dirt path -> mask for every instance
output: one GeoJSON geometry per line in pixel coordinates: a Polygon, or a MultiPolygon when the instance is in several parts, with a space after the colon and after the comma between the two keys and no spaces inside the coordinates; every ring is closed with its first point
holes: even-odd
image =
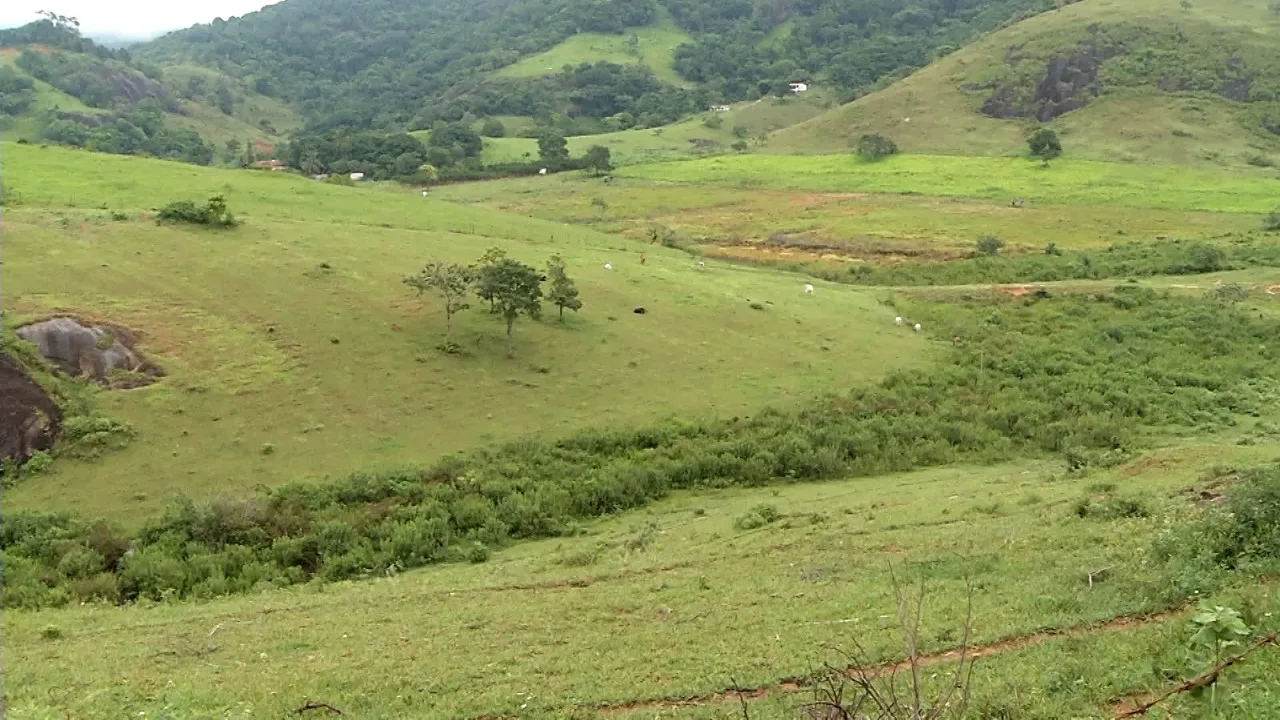
{"type": "MultiPolygon", "coordinates": [[[[810,684],[807,678],[786,678],[774,683],[752,688],[730,688],[712,693],[688,697],[647,699],[598,705],[594,709],[606,715],[712,705],[740,702],[740,698],[754,700],[778,694],[790,694],[808,689],[810,684]]],[[[1107,621],[1083,624],[1062,629],[1044,631],[1009,638],[988,644],[969,648],[966,654],[972,658],[988,657],[1036,646],[1055,639],[1119,632],[1150,624],[1163,622],[1177,615],[1179,611],[1137,614],[1120,616],[1107,621]]],[[[960,648],[954,648],[920,657],[920,666],[930,666],[954,662],[960,658],[960,648]]],[[[886,674],[909,669],[909,663],[904,660],[868,668],[875,674],[886,674]]],[[[859,668],[848,667],[845,672],[851,672],[859,668]]],[[[487,720],[499,720],[493,716],[487,720]]]]}

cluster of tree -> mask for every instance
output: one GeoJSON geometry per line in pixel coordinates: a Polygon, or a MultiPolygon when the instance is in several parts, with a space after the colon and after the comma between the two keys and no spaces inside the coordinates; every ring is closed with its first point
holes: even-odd
{"type": "Polygon", "coordinates": [[[0,30],[0,47],[10,47],[32,45],[59,49],[71,52],[92,55],[102,59],[113,59],[129,62],[133,59],[127,49],[112,49],[98,44],[80,34],[79,21],[73,17],[63,16],[47,11],[41,11],[42,19],[21,27],[0,30]]]}
{"type": "Polygon", "coordinates": [[[679,88],[660,82],[648,67],[601,61],[564,67],[560,72],[543,77],[518,81],[485,80],[426,106],[412,122],[413,127],[425,127],[442,120],[449,122],[464,121],[468,118],[501,115],[532,116],[542,125],[557,125],[556,117],[608,120],[608,129],[619,130],[634,127],[656,127],[705,109],[711,100],[710,92],[697,88],[679,88]]]}
{"type": "Polygon", "coordinates": [[[780,0],[519,0],[494,4],[457,0],[405,4],[394,0],[356,0],[342,4],[318,1],[281,3],[244,18],[200,26],[161,38],[139,51],[155,61],[204,63],[296,104],[316,130],[340,126],[374,128],[428,127],[437,120],[458,121],[464,115],[575,113],[601,118],[628,113],[638,125],[660,124],[706,106],[707,102],[754,98],[766,93],[787,93],[790,81],[820,77],[848,90],[858,90],[922,64],[1015,17],[1053,8],[1053,0],[780,0]],[[676,50],[676,68],[686,79],[701,84],[697,93],[659,83],[639,67],[617,69],[601,63],[533,81],[495,82],[491,72],[583,31],[616,32],[653,22],[659,2],[694,39],[676,50]]]}
{"type": "Polygon", "coordinates": [[[215,150],[192,130],[166,127],[160,105],[153,98],[141,102],[136,107],[117,114],[95,115],[59,114],[47,124],[43,132],[45,139],[57,143],[117,154],[136,154],[167,158],[203,165],[211,164],[215,150]]]}
{"type": "Polygon", "coordinates": [[[456,263],[428,262],[420,272],[404,278],[404,283],[416,289],[419,295],[430,292],[440,296],[446,317],[446,350],[453,347],[450,339],[453,315],[469,308],[472,294],[489,304],[490,313],[499,316],[506,323],[507,357],[514,357],[513,328],[517,319],[522,316],[537,319],[541,318],[544,280],[551,282],[547,299],[558,308],[561,322],[565,308],[576,311],[583,306],[576,284],[568,277],[565,264],[558,254],[548,260],[546,273],[540,273],[534,268],[507,257],[504,250],[495,247],[489,249],[476,264],[462,265],[456,263]]]}
{"type": "Polygon", "coordinates": [[[428,153],[421,141],[408,134],[371,131],[353,131],[337,129],[319,133],[298,133],[282,149],[280,159],[288,165],[309,175],[363,172],[367,178],[375,180],[394,179],[407,179],[417,176],[427,161],[428,153]]]}
{"type": "Polygon", "coordinates": [[[17,116],[27,111],[35,100],[34,82],[28,77],[8,67],[0,67],[0,121],[7,116],[17,116]]]}
{"type": "Polygon", "coordinates": [[[32,75],[93,108],[106,109],[130,106],[149,98],[159,100],[169,112],[176,112],[179,108],[176,101],[158,81],[145,75],[139,70],[117,60],[103,59],[93,55],[58,51],[50,52],[27,48],[19,54],[16,61],[18,66],[32,75]]]}

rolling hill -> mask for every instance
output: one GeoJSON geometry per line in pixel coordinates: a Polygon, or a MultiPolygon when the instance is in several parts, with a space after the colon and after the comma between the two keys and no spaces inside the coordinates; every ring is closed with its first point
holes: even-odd
{"type": "Polygon", "coordinates": [[[0,31],[0,90],[6,94],[0,109],[0,129],[9,138],[30,141],[49,140],[114,152],[141,152],[202,162],[211,158],[212,150],[197,150],[198,144],[223,150],[228,142],[274,142],[299,124],[296,114],[281,102],[249,90],[236,80],[208,68],[175,66],[164,68],[135,60],[127,50],[108,49],[79,36],[75,29],[45,20],[14,30],[0,31]],[[121,119],[143,134],[115,132],[121,119]]]}
{"type": "Polygon", "coordinates": [[[1265,0],[1199,0],[1180,4],[1171,0],[1083,0],[1010,26],[951,54],[903,80],[807,122],[778,132],[770,141],[771,152],[831,152],[845,150],[862,133],[881,133],[894,139],[905,151],[956,154],[1012,154],[1024,152],[1027,129],[1044,122],[1058,129],[1068,152],[1089,159],[1172,163],[1267,164],[1280,149],[1280,14],[1265,0]]]}

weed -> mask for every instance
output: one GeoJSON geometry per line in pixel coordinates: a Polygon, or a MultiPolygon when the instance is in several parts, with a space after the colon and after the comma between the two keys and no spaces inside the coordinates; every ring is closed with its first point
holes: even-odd
{"type": "Polygon", "coordinates": [[[735,519],[734,524],[735,529],[746,531],[759,528],[773,523],[782,517],[777,508],[772,505],[762,504],[756,506],[743,515],[735,519]]]}
{"type": "Polygon", "coordinates": [[[59,628],[52,625],[48,625],[42,629],[40,634],[42,639],[49,641],[58,640],[63,638],[65,633],[59,628]]]}
{"type": "Polygon", "coordinates": [[[202,206],[198,206],[194,202],[187,200],[173,202],[161,209],[157,216],[157,221],[163,223],[182,223],[221,228],[231,228],[238,224],[236,220],[227,207],[225,197],[221,195],[214,195],[202,206]]]}

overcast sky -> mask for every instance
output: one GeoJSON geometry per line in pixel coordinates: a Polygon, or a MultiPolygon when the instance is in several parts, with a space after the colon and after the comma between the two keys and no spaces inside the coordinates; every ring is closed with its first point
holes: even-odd
{"type": "Polygon", "coordinates": [[[76,18],[81,22],[82,33],[89,36],[104,35],[145,38],[200,23],[208,22],[217,17],[227,18],[255,11],[278,0],[0,0],[0,28],[19,26],[39,19],[35,12],[45,9],[76,18]]]}

